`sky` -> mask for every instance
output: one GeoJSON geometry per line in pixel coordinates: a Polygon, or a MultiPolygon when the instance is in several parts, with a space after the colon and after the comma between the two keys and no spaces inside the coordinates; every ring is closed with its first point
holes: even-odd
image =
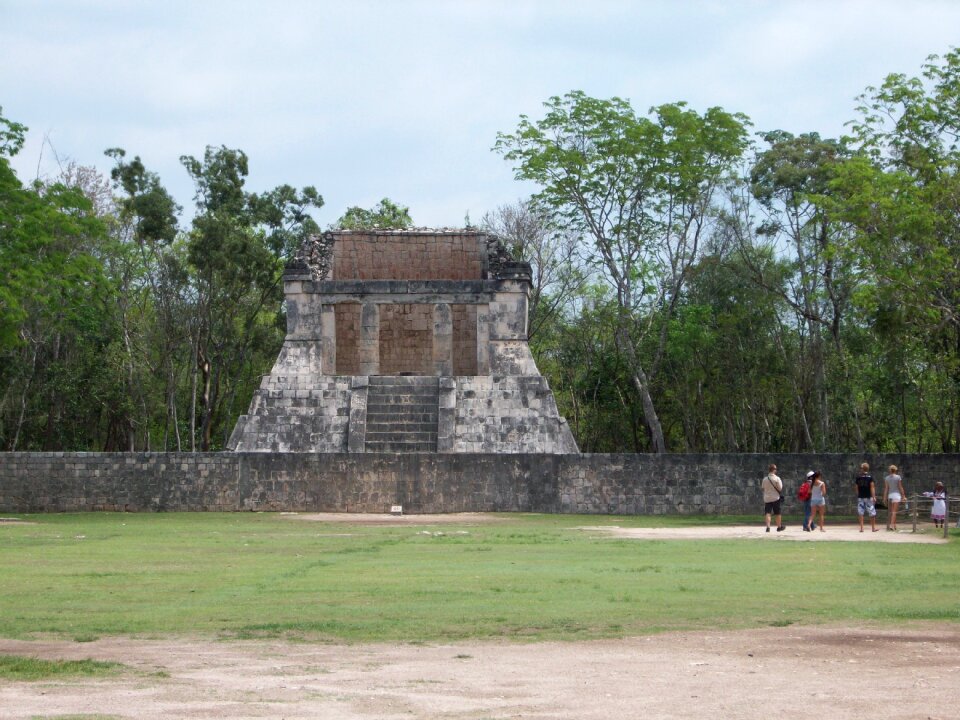
{"type": "Polygon", "coordinates": [[[516,181],[509,163],[491,150],[498,132],[512,132],[522,114],[538,119],[548,98],[577,89],[597,98],[625,97],[639,114],[658,104],[684,101],[700,112],[714,105],[750,116],[756,130],[780,129],[838,137],[855,114],[857,96],[893,72],[919,76],[926,57],[960,45],[960,2],[953,0],[635,0],[271,0],[0,0],[0,104],[4,118],[29,126],[26,145],[13,164],[22,182],[57,173],[58,165],[73,161],[109,172],[105,149],[119,147],[142,158],[191,217],[194,189],[179,157],[202,157],[207,145],[242,149],[249,157],[248,191],[263,192],[281,184],[316,187],[326,202],[313,216],[326,228],[352,206],[371,208],[384,196],[407,207],[418,226],[455,227],[532,194],[534,186],[516,181]]]}

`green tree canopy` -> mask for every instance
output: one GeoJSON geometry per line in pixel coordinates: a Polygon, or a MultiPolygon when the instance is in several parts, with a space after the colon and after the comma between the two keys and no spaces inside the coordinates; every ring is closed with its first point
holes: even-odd
{"type": "Polygon", "coordinates": [[[407,229],[414,225],[409,213],[409,208],[395,203],[388,198],[383,198],[376,206],[370,209],[365,209],[355,206],[348,208],[335,224],[334,229],[346,230],[407,229]]]}
{"type": "Polygon", "coordinates": [[[681,102],[653,107],[650,117],[638,116],[627,101],[617,98],[602,101],[577,91],[546,101],[546,116],[537,122],[523,115],[514,134],[499,133],[495,148],[514,164],[516,178],[535,182],[541,189],[534,199],[560,224],[584,234],[593,241],[592,264],[612,287],[618,307],[617,346],[626,359],[634,385],[641,398],[651,445],[656,452],[666,452],[664,436],[651,389],[667,340],[666,328],[690,270],[710,229],[715,191],[728,179],[735,164],[748,145],[747,117],[711,107],[701,115],[681,102]],[[652,331],[659,339],[649,357],[640,357],[641,339],[652,331]]]}

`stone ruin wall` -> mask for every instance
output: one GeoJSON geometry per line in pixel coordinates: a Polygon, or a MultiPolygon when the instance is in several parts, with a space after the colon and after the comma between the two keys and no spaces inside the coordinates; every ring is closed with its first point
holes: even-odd
{"type": "Polygon", "coordinates": [[[513,262],[497,239],[475,231],[419,230],[328,233],[307,243],[284,277],[289,331],[285,343],[271,374],[263,379],[247,414],[241,418],[227,447],[237,451],[282,452],[364,452],[367,378],[375,376],[431,376],[440,379],[436,452],[578,453],[574,437],[558,410],[546,380],[540,375],[526,341],[529,267],[513,262]]]}
{"type": "MultiPolygon", "coordinates": [[[[575,513],[624,515],[701,514],[747,514],[761,523],[763,503],[759,484],[769,462],[776,462],[787,485],[787,515],[803,513],[794,493],[807,469],[820,468],[831,487],[828,516],[854,515],[857,503],[852,480],[863,460],[880,469],[894,463],[901,469],[909,494],[930,489],[939,479],[952,497],[960,496],[960,454],[814,454],[778,455],[744,454],[584,454],[578,455],[474,454],[156,453],[14,453],[0,453],[0,513],[110,511],[267,511],[388,513],[393,505],[402,505],[404,513],[505,512],[575,513]]],[[[928,505],[921,510],[923,523],[930,521],[928,505]]]]}

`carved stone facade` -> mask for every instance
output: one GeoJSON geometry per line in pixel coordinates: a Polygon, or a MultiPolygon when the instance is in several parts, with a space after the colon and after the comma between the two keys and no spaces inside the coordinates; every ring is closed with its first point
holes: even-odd
{"type": "Polygon", "coordinates": [[[526,341],[530,265],[513,261],[496,238],[474,230],[330,231],[307,242],[284,272],[288,332],[275,366],[256,392],[247,414],[240,418],[228,445],[231,450],[251,452],[301,452],[578,453],[577,446],[545,379],[540,375],[526,341]]]}

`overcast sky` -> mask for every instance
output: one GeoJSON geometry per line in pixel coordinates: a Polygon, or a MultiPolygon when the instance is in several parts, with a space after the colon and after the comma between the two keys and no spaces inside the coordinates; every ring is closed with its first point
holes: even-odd
{"type": "Polygon", "coordinates": [[[327,204],[315,217],[325,227],[352,205],[371,207],[385,196],[408,206],[418,226],[461,226],[467,213],[475,222],[487,211],[530,194],[531,188],[515,181],[510,166],[491,150],[498,131],[513,131],[521,114],[540,118],[544,99],[578,89],[596,97],[623,96],[641,113],[653,105],[683,100],[699,111],[715,105],[749,115],[758,130],[779,128],[836,137],[854,114],[856,96],[894,71],[917,76],[926,57],[960,44],[960,3],[953,0],[616,1],[592,0],[341,0],[246,2],[238,0],[0,0],[0,102],[4,116],[29,126],[28,143],[14,164],[22,181],[56,170],[53,156],[110,170],[104,149],[119,146],[144,159],[182,206],[192,206],[193,189],[179,156],[202,156],[207,144],[242,149],[250,158],[249,190],[264,191],[282,183],[316,186],[327,204]]]}

